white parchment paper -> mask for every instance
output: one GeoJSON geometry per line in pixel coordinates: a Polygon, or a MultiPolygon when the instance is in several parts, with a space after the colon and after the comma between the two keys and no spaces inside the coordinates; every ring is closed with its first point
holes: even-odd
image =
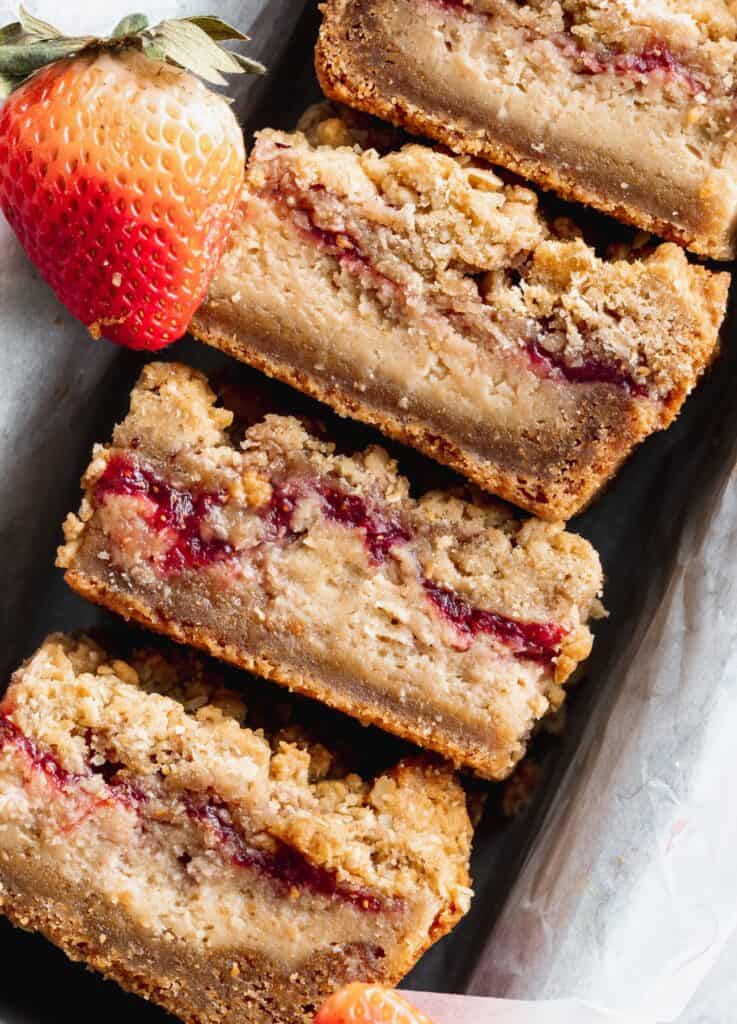
{"type": "MultiPolygon", "coordinates": [[[[737,818],[732,780],[737,743],[737,478],[732,470],[737,432],[729,391],[737,360],[727,358],[667,437],[650,442],[624,471],[616,485],[582,520],[581,529],[600,546],[610,578],[612,621],[603,627],[586,685],[588,693],[579,697],[556,780],[525,836],[514,839],[518,868],[500,871],[511,856],[511,838],[479,840],[475,864],[479,900],[496,911],[475,914],[426,959],[421,987],[444,989],[463,959],[468,998],[414,992],[412,998],[437,1016],[438,1024],[631,1024],[676,1020],[737,924],[737,818]]],[[[77,503],[77,481],[93,440],[107,435],[141,359],[89,339],[39,280],[4,223],[0,223],[0,551],[6,582],[0,597],[4,672],[29,653],[29,644],[51,629],[85,625],[95,613],[64,591],[50,567],[62,514],[77,503]]],[[[246,122],[277,89],[297,105],[310,72],[312,38],[301,40],[300,63],[282,64],[305,6],[300,0],[211,0],[209,8],[255,36],[247,52],[271,65],[269,79],[240,83],[236,110],[246,122]]],[[[130,8],[128,0],[34,0],[30,9],[73,33],[106,30],[130,8]]],[[[197,0],[152,0],[144,5],[153,19],[203,11],[197,0]]],[[[0,993],[0,1021],[21,1024],[37,1019],[31,993],[22,1011],[7,1009],[0,993]]],[[[12,20],[13,8],[0,0],[0,21],[12,20]]],[[[737,1021],[728,1011],[712,1024],[737,1021]]]]}

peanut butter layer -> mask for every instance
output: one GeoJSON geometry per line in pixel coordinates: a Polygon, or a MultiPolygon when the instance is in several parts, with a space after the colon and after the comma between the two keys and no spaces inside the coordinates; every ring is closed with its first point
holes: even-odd
{"type": "Polygon", "coordinates": [[[261,132],[250,158],[240,212],[208,298],[191,325],[196,336],[332,405],[339,413],[357,417],[464,473],[480,486],[548,519],[568,518],[587,504],[640,440],[670,424],[716,349],[729,278],[692,265],[674,244],[650,250],[619,250],[608,258],[595,252],[570,220],[547,220],[530,189],[504,184],[489,168],[415,144],[380,152],[368,146],[371,136],[325,107],[304,118],[306,133],[261,132]]]}
{"type": "Polygon", "coordinates": [[[734,259],[737,203],[737,149],[733,134],[736,42],[734,8],[724,0],[629,4],[626,0],[515,3],[508,0],[328,0],[317,53],[317,70],[326,95],[442,142],[459,152],[480,156],[519,172],[533,181],[716,259],[734,259]]]}
{"type": "Polygon", "coordinates": [[[92,641],[54,636],[18,671],[0,707],[0,893],[3,911],[16,923],[42,931],[67,952],[189,1021],[308,1021],[314,1008],[335,986],[352,979],[396,982],[431,942],[448,930],[469,905],[467,866],[471,831],[463,792],[448,769],[415,759],[368,779],[343,771],[332,749],[310,739],[297,720],[275,732],[253,731],[240,723],[250,715],[242,693],[224,689],[196,659],[168,659],[149,651],[125,661],[111,659],[92,641]]]}
{"type": "Polygon", "coordinates": [[[292,417],[269,416],[248,429],[241,441],[230,432],[231,413],[219,407],[203,376],[181,365],[149,364],[132,395],[130,414],[116,430],[111,447],[98,447],[83,481],[86,493],[79,515],[68,517],[59,561],[71,586],[83,594],[171,636],[200,647],[425,746],[488,777],[505,777],[522,754],[534,722],[564,699],[563,683],[591,648],[588,619],[599,612],[600,563],[590,544],[556,524],[516,520],[501,506],[442,491],[416,499],[382,448],[341,456],[292,417]]]}

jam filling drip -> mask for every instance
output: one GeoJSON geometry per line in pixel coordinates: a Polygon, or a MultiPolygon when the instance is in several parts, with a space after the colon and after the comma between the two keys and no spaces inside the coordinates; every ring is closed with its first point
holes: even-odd
{"type": "Polygon", "coordinates": [[[206,828],[225,851],[235,866],[252,869],[289,890],[307,890],[318,895],[340,900],[368,912],[378,913],[386,909],[388,902],[370,890],[352,887],[340,882],[333,871],[312,864],[298,850],[278,842],[274,850],[265,850],[250,844],[235,824],[226,805],[214,798],[202,802],[190,797],[186,801],[186,811],[191,818],[206,828]]]}
{"type": "Polygon", "coordinates": [[[263,518],[281,535],[292,539],[297,535],[293,528],[293,517],[298,501],[310,493],[317,495],[321,500],[322,511],[326,518],[347,527],[363,530],[365,546],[375,564],[382,564],[387,560],[394,546],[411,540],[411,534],[398,517],[371,506],[367,500],[360,495],[348,493],[321,481],[312,483],[292,484],[282,484],[273,487],[271,500],[263,518]]]}
{"type": "Polygon", "coordinates": [[[502,642],[518,657],[550,665],[560,652],[560,647],[567,631],[561,626],[555,623],[520,622],[494,612],[474,607],[453,590],[426,578],[422,583],[431,602],[441,615],[455,626],[459,633],[470,639],[481,633],[487,634],[502,642]]]}
{"type": "Polygon", "coordinates": [[[549,377],[561,376],[567,381],[577,383],[604,383],[616,386],[636,397],[647,397],[649,393],[647,388],[630,374],[613,363],[589,358],[585,359],[579,364],[570,364],[561,359],[554,353],[542,347],[538,341],[532,340],[525,345],[525,350],[532,365],[542,371],[549,377]]]}
{"type": "Polygon", "coordinates": [[[203,492],[197,493],[171,485],[125,456],[117,455],[110,460],[96,486],[96,496],[99,503],[108,495],[123,495],[138,496],[146,500],[148,511],[143,515],[151,530],[171,536],[173,541],[160,562],[164,571],[176,573],[186,569],[200,569],[233,555],[233,547],[223,539],[203,537],[203,527],[212,509],[223,504],[225,498],[221,493],[203,492]]]}
{"type": "MultiPolygon", "coordinates": [[[[265,851],[249,844],[233,822],[227,806],[215,798],[204,799],[194,794],[185,794],[184,807],[189,818],[210,832],[225,851],[234,866],[252,869],[289,890],[301,889],[349,903],[364,911],[376,913],[392,908],[399,901],[385,899],[367,889],[355,888],[340,882],[333,871],[311,864],[300,852],[280,842],[273,851],[265,851]]],[[[35,741],[22,732],[6,714],[0,714],[0,750],[11,744],[27,759],[32,769],[41,772],[58,791],[65,794],[74,789],[86,776],[67,771],[51,752],[42,750],[35,741]]],[[[124,765],[110,761],[98,766],[90,761],[88,767],[90,775],[100,775],[110,792],[107,798],[92,798],[89,810],[78,822],[83,821],[89,814],[115,800],[139,812],[149,797],[124,775],[124,765]]]]}

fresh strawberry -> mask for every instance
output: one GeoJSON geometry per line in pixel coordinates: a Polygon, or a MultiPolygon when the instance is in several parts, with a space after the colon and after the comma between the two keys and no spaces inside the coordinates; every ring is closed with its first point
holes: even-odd
{"type": "Polygon", "coordinates": [[[204,295],[223,248],[243,179],[245,155],[241,130],[227,102],[200,82],[187,68],[209,81],[225,83],[220,71],[261,71],[261,66],[221,48],[215,40],[245,37],[216,18],[180,19],[151,28],[143,15],[125,18],[109,39],[67,38],[21,9],[20,21],[0,31],[0,85],[9,96],[0,112],[0,207],[25,249],[58,297],[91,332],[132,348],[157,349],[181,337],[204,295]]]}
{"type": "Polygon", "coordinates": [[[355,982],[348,985],[327,999],[314,1018],[314,1024],[433,1024],[427,1016],[400,996],[397,992],[380,985],[355,982]]]}

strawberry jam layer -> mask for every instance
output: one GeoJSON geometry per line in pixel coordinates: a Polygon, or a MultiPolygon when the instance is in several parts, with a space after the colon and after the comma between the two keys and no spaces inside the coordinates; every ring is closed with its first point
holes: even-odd
{"type": "Polygon", "coordinates": [[[657,76],[663,80],[677,81],[694,95],[711,92],[711,87],[706,76],[689,67],[678,59],[664,42],[653,40],[642,50],[631,52],[591,51],[575,49],[575,57],[580,73],[592,75],[611,73],[622,76],[651,78],[657,76]]]}
{"type": "MultiPolygon", "coordinates": [[[[340,266],[361,277],[363,281],[378,290],[390,288],[393,294],[401,299],[402,287],[372,266],[370,259],[361,249],[358,239],[346,231],[331,231],[316,223],[317,213],[315,206],[328,191],[322,186],[312,186],[309,195],[300,194],[294,182],[294,189],[285,174],[281,193],[268,192],[268,197],[277,207],[281,215],[291,219],[303,236],[336,259],[340,266]]],[[[578,364],[569,363],[558,355],[547,351],[535,340],[523,346],[532,371],[550,379],[564,380],[571,384],[605,383],[621,389],[635,397],[648,397],[649,391],[616,363],[591,357],[578,364]]],[[[437,314],[450,321],[454,327],[472,333],[479,328],[472,325],[466,316],[445,308],[437,308],[437,314]]],[[[480,304],[485,305],[480,297],[480,304]]]]}
{"type": "Polygon", "coordinates": [[[292,520],[298,501],[311,493],[319,497],[325,517],[344,526],[363,531],[365,545],[373,561],[378,564],[384,563],[395,545],[408,542],[412,536],[399,518],[374,507],[360,495],[348,493],[321,481],[277,485],[273,489],[270,503],[265,512],[264,517],[280,536],[291,538],[297,535],[293,529],[292,520]]]}
{"type": "Polygon", "coordinates": [[[613,385],[636,397],[647,397],[649,393],[644,385],[614,363],[588,358],[577,364],[568,363],[558,357],[557,354],[545,349],[537,340],[526,343],[525,350],[533,366],[542,371],[544,375],[553,378],[558,377],[574,383],[604,383],[613,385]]]}
{"type": "MultiPolygon", "coordinates": [[[[253,870],[286,890],[308,891],[316,895],[346,902],[365,912],[377,913],[399,908],[403,904],[400,899],[386,899],[367,889],[350,886],[339,881],[334,872],[311,863],[297,850],[278,842],[273,850],[264,850],[252,845],[236,826],[226,805],[216,797],[204,798],[191,792],[182,798],[187,817],[210,835],[235,867],[253,870]]],[[[50,752],[42,750],[35,741],[22,732],[6,714],[0,714],[0,751],[10,745],[25,758],[32,771],[40,772],[63,797],[72,793],[87,776],[95,775],[102,777],[109,791],[107,796],[94,798],[80,790],[80,794],[89,800],[91,806],[75,823],[80,824],[97,810],[114,802],[121,803],[144,817],[148,796],[124,774],[124,766],[118,763],[88,764],[89,775],[76,774],[66,770],[50,752]]]]}
{"type": "MultiPolygon", "coordinates": [[[[279,537],[293,541],[298,535],[292,525],[299,500],[311,494],[319,495],[323,501],[323,512],[329,518],[348,528],[363,530],[366,546],[374,562],[381,565],[390,556],[395,545],[411,542],[413,536],[399,519],[373,507],[360,495],[348,494],[318,481],[310,483],[301,480],[299,484],[280,485],[273,488],[271,500],[263,516],[279,537]]],[[[478,634],[487,634],[504,644],[515,656],[542,663],[552,663],[559,653],[561,643],[567,631],[556,623],[528,623],[515,620],[497,613],[473,607],[451,589],[437,584],[426,577],[421,577],[422,585],[435,609],[447,620],[452,622],[463,640],[469,642],[478,634]]]]}
{"type": "Polygon", "coordinates": [[[207,829],[235,866],[253,869],[287,889],[308,890],[315,894],[349,903],[362,910],[375,913],[388,909],[389,903],[370,890],[352,887],[339,882],[334,872],[310,863],[300,852],[282,843],[277,843],[275,849],[265,850],[250,844],[234,823],[226,805],[214,798],[202,802],[190,797],[186,801],[187,815],[207,829]]]}
{"type": "Polygon", "coordinates": [[[567,632],[563,627],[555,623],[522,622],[491,611],[474,607],[453,590],[425,578],[423,585],[430,601],[441,615],[455,626],[461,636],[471,639],[479,634],[487,634],[500,641],[518,657],[546,664],[552,663],[559,653],[561,644],[567,632]]]}
{"type": "Polygon", "coordinates": [[[224,495],[217,493],[202,492],[197,493],[171,485],[149,470],[142,467],[126,456],[118,455],[109,461],[103,474],[97,483],[95,493],[98,503],[102,503],[108,495],[136,496],[145,499],[147,510],[144,517],[151,530],[171,538],[171,543],[162,559],[161,567],[168,572],[180,572],[186,569],[198,569],[230,557],[233,552],[232,545],[220,539],[206,536],[206,520],[213,509],[223,503],[224,495]]]}
{"type": "MultiPolygon", "coordinates": [[[[234,549],[224,541],[202,539],[200,532],[201,521],[209,510],[224,499],[218,494],[194,494],[174,487],[125,456],[117,456],[109,462],[97,486],[96,501],[102,501],[108,494],[139,495],[152,501],[153,509],[146,519],[152,530],[174,530],[175,541],[164,559],[164,570],[177,571],[184,567],[198,569],[230,555],[234,549]]],[[[385,510],[361,495],[347,492],[322,479],[302,479],[272,485],[271,499],[260,514],[273,538],[291,543],[301,535],[294,522],[300,500],[317,497],[325,518],[346,528],[359,530],[372,564],[382,565],[390,558],[395,547],[412,542],[413,534],[399,516],[385,510]]],[[[455,626],[461,638],[468,642],[479,634],[487,634],[504,644],[514,656],[543,663],[553,663],[566,631],[558,625],[520,622],[497,613],[473,607],[451,589],[440,586],[421,576],[421,583],[435,609],[455,626]]],[[[95,771],[109,771],[109,785],[128,785],[124,778],[116,781],[109,768],[95,771]]]]}
{"type": "Polygon", "coordinates": [[[65,770],[51,753],[42,751],[35,742],[21,731],[6,714],[0,714],[0,752],[10,745],[22,753],[33,769],[41,773],[58,789],[63,789],[79,781],[81,777],[65,770]]]}

